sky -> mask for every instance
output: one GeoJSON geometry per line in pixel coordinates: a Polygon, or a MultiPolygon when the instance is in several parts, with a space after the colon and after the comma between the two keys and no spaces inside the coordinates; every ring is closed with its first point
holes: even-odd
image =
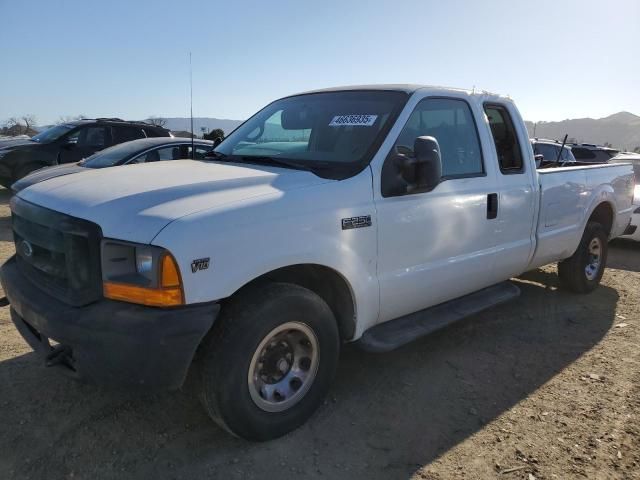
{"type": "Polygon", "coordinates": [[[269,102],[285,95],[316,88],[365,83],[416,83],[488,90],[513,97],[525,118],[534,121],[586,117],[600,118],[623,110],[640,115],[640,0],[471,1],[447,0],[288,1],[144,0],[0,0],[0,124],[10,117],[34,113],[40,125],[53,123],[63,116],[115,116],[128,119],[142,119],[151,116],[189,116],[189,51],[192,55],[194,116],[244,119],[269,102]]]}

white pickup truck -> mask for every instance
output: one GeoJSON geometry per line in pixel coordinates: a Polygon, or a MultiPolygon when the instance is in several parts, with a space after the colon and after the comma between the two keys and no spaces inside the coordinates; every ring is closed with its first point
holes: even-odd
{"type": "Polygon", "coordinates": [[[337,366],[341,343],[357,341],[364,349],[388,351],[463,317],[516,296],[519,292],[507,279],[551,262],[558,262],[562,285],[584,294],[597,287],[605,267],[608,241],[628,230],[634,185],[631,165],[574,166],[537,171],[523,120],[511,100],[494,94],[410,85],[381,85],[329,89],[285,97],[266,106],[227,137],[208,161],[161,162],[82,172],[50,179],[21,190],[11,201],[16,254],[1,267],[0,276],[15,326],[47,363],[77,377],[103,384],[179,388],[193,365],[203,402],[211,417],[235,435],[259,441],[280,436],[302,424],[324,399],[337,366]]]}

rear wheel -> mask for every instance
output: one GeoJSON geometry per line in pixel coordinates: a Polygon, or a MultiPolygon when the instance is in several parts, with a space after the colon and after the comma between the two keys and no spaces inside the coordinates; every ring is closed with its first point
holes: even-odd
{"type": "Polygon", "coordinates": [[[309,290],[296,285],[284,283],[269,283],[242,293],[227,304],[205,344],[199,362],[201,399],[207,411],[214,420],[233,434],[251,440],[267,440],[281,436],[298,427],[308,419],[326,396],[336,369],[339,351],[339,336],[336,321],[330,308],[319,296],[309,290]]]}
{"type": "Polygon", "coordinates": [[[561,286],[576,293],[588,293],[594,290],[600,283],[606,264],[608,249],[608,236],[602,225],[596,222],[588,222],[580,243],[576,251],[572,256],[558,264],[558,272],[561,286]]]}

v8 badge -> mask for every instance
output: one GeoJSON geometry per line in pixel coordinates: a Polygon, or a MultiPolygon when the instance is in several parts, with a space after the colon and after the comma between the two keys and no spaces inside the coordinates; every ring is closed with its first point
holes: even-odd
{"type": "Polygon", "coordinates": [[[205,257],[207,258],[202,258],[193,260],[191,264],[191,268],[193,274],[200,270],[205,270],[209,268],[210,261],[210,257],[205,257]]]}

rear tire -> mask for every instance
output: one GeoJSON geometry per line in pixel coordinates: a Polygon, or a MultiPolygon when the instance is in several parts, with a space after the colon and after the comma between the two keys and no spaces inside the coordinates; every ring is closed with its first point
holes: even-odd
{"type": "Polygon", "coordinates": [[[200,398],[209,415],[219,424],[234,435],[250,440],[264,441],[282,436],[303,424],[319,406],[328,392],[335,373],[339,354],[339,335],[335,317],[326,302],[312,291],[293,284],[283,283],[267,283],[241,293],[226,304],[211,333],[205,341],[199,362],[200,386],[200,398]]]}
{"type": "Polygon", "coordinates": [[[596,222],[588,222],[577,250],[572,256],[558,263],[558,273],[561,287],[576,293],[588,293],[594,290],[599,284],[603,275],[606,265],[608,249],[608,236],[602,225],[596,222]]]}

